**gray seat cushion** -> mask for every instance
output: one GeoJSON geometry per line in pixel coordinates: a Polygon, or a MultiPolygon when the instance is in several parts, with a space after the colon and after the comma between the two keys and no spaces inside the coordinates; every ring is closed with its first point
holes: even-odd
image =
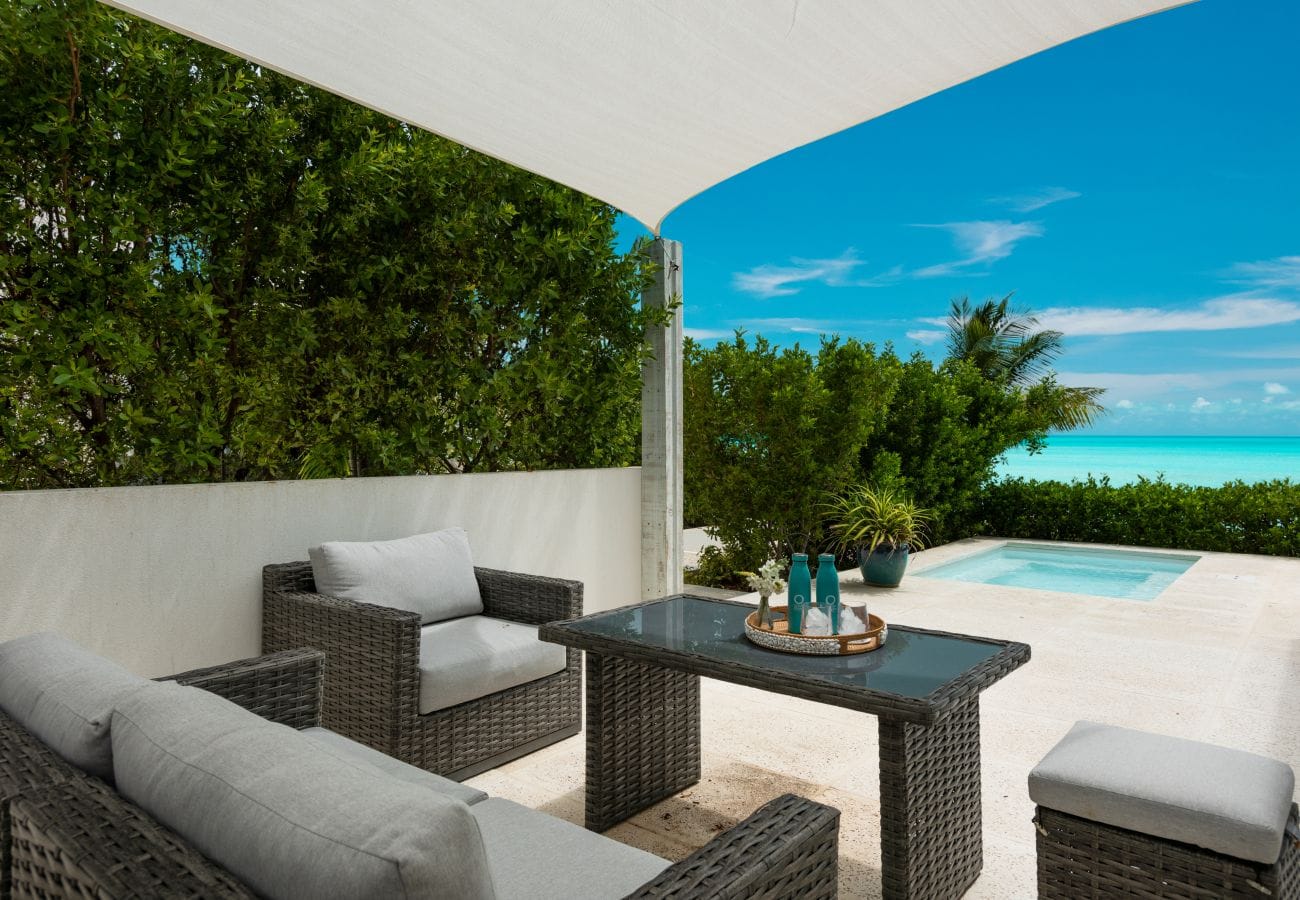
{"type": "Polygon", "coordinates": [[[262,719],[216,695],[194,688],[163,683],[146,685],[123,698],[114,713],[111,730],[118,791],[267,898],[385,898],[428,897],[490,898],[494,896],[479,827],[464,802],[427,790],[419,790],[364,763],[341,760],[303,734],[262,719]]]}
{"type": "Polygon", "coordinates": [[[428,713],[479,698],[562,671],[568,663],[564,646],[538,640],[536,627],[483,616],[471,616],[427,626],[421,629],[419,711],[428,713]]]}
{"type": "Polygon", "coordinates": [[[1295,784],[1294,774],[1287,764],[1245,752],[1182,739],[1089,722],[1078,722],[1029,775],[1029,795],[1038,805],[1100,823],[1201,847],[1237,858],[1271,864],[1278,860],[1295,784]]]}
{"type": "Polygon", "coordinates": [[[148,681],[64,638],[51,633],[37,633],[0,644],[0,708],[66,760],[90,774],[113,783],[112,750],[109,731],[112,711],[117,700],[148,681]]]}
{"type": "Polygon", "coordinates": [[[499,798],[491,798],[470,808],[479,823],[499,900],[607,900],[625,896],[669,867],[668,861],[554,817],[499,798]]]}
{"type": "Polygon", "coordinates": [[[481,613],[484,609],[474,569],[468,537],[462,528],[449,529],[395,540],[372,542],[330,542],[308,549],[318,593],[364,603],[384,606],[418,613],[422,624],[481,613]]]}
{"type": "Polygon", "coordinates": [[[323,750],[344,759],[364,762],[402,781],[449,796],[471,805],[487,799],[487,794],[480,790],[413,766],[325,728],[313,727],[300,732],[319,744],[323,750]]]}

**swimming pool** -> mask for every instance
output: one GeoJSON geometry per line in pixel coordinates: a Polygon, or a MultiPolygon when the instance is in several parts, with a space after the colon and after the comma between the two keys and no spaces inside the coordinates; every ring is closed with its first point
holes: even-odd
{"type": "Polygon", "coordinates": [[[1115,550],[1016,543],[1008,543],[983,552],[914,572],[920,577],[1039,589],[1142,601],[1152,600],[1200,558],[1192,554],[1173,554],[1135,550],[1115,550]]]}

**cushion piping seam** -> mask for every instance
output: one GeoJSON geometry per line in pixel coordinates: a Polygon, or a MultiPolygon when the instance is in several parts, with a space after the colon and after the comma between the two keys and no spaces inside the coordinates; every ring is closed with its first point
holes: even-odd
{"type": "MultiPolygon", "coordinates": [[[[1088,786],[1075,785],[1082,788],[1114,798],[1131,801],[1136,799],[1140,802],[1151,804],[1158,804],[1178,811],[1190,813],[1208,818],[1217,823],[1225,823],[1243,826],[1252,829],[1260,827],[1251,825],[1239,819],[1233,819],[1216,813],[1194,809],[1180,804],[1149,800],[1145,798],[1136,798],[1132,795],[1119,793],[1113,790],[1088,786]]],[[[1281,832],[1285,832],[1286,819],[1284,817],[1281,832]]],[[[1288,818],[1291,803],[1287,802],[1286,808],[1288,818]]],[[[1128,827],[1114,823],[1106,823],[1121,827],[1128,827]]],[[[1059,810],[1064,813],[1069,810],[1059,810]]],[[[1057,807],[1048,806],[1053,809],[1057,807]]]]}

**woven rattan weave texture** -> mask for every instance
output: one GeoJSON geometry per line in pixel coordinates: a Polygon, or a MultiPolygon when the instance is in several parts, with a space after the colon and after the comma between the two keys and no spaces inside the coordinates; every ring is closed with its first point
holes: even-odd
{"type": "Polygon", "coordinates": [[[588,695],[587,718],[588,735],[601,735],[600,741],[587,740],[586,827],[602,832],[636,813],[698,782],[701,776],[699,677],[615,657],[587,654],[588,695]]]}
{"type": "Polygon", "coordinates": [[[192,670],[172,676],[168,679],[187,686],[197,687],[219,695],[264,718],[299,730],[320,725],[324,659],[323,652],[307,649],[295,649],[207,668],[192,670]]]}
{"type": "Polygon", "coordinates": [[[933,725],[923,726],[881,718],[879,728],[882,835],[882,864],[884,897],[959,898],[978,877],[982,867],[982,851],[979,707],[977,696],[950,710],[933,725]]]}
{"type": "MultiPolygon", "coordinates": [[[[417,614],[318,594],[308,561],[265,566],[263,573],[263,651],[268,653],[293,647],[311,646],[326,652],[323,726],[409,763],[455,779],[463,779],[505,761],[577,733],[580,726],[580,654],[570,650],[565,671],[473,701],[423,715],[418,712],[420,627],[417,614]]],[[[475,568],[486,615],[534,626],[582,615],[582,584],[572,581],[475,568]]]]}
{"type": "Polygon", "coordinates": [[[13,897],[20,898],[197,898],[251,898],[255,896],[228,872],[214,864],[173,833],[95,779],[80,779],[23,793],[12,800],[13,856],[13,897]]]}
{"type": "Polygon", "coordinates": [[[833,900],[838,894],[838,810],[789,794],[771,801],[746,820],[738,824],[628,897],[628,900],[648,898],[797,898],[801,900],[833,900]]]}
{"type": "Polygon", "coordinates": [[[1100,900],[1117,897],[1157,900],[1294,900],[1300,897],[1300,846],[1288,836],[1284,841],[1280,860],[1270,867],[1203,849],[1083,819],[1040,806],[1036,811],[1039,900],[1100,900]]]}
{"type": "MultiPolygon", "coordinates": [[[[777,652],[771,668],[710,653],[665,649],[630,637],[593,633],[575,620],[541,627],[542,638],[587,651],[587,764],[586,821],[589,828],[602,831],[699,780],[699,675],[875,714],[880,720],[883,897],[937,900],[960,897],[978,876],[982,865],[978,694],[1030,658],[1028,645],[915,629],[900,630],[985,642],[1001,649],[921,699],[813,678],[799,678],[781,666],[777,652]]],[[[662,602],[651,601],[622,608],[628,610],[662,602]]],[[[832,667],[843,657],[827,657],[825,663],[832,667]]],[[[746,606],[726,599],[705,602],[746,606]]]]}
{"type": "Polygon", "coordinates": [[[9,897],[11,834],[11,823],[9,819],[10,800],[25,792],[85,776],[57,755],[9,716],[0,711],[0,898],[9,897]]]}

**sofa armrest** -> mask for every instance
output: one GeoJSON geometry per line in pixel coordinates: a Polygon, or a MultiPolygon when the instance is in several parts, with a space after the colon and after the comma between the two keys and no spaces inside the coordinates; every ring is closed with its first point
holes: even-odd
{"type": "Polygon", "coordinates": [[[9,816],[12,840],[10,858],[11,889],[14,897],[158,898],[193,897],[251,900],[255,895],[229,873],[97,780],[84,778],[26,791],[9,801],[9,816]]]}
{"type": "Polygon", "coordinates": [[[474,567],[486,615],[535,626],[582,616],[583,588],[582,582],[474,567]]]}
{"type": "Polygon", "coordinates": [[[703,897],[718,898],[765,897],[836,898],[838,889],[837,881],[839,810],[789,793],[767,803],[746,820],[718,836],[692,855],[673,865],[626,898],[703,897]]]}
{"type": "Polygon", "coordinates": [[[263,652],[272,652],[306,646],[325,653],[322,725],[387,754],[402,758],[398,743],[418,716],[420,623],[416,613],[301,591],[265,592],[263,599],[263,652]]]}
{"type": "Polygon", "coordinates": [[[299,648],[185,672],[166,678],[183,685],[198,687],[219,695],[269,720],[298,729],[319,726],[321,718],[324,654],[311,648],[299,648]]]}

